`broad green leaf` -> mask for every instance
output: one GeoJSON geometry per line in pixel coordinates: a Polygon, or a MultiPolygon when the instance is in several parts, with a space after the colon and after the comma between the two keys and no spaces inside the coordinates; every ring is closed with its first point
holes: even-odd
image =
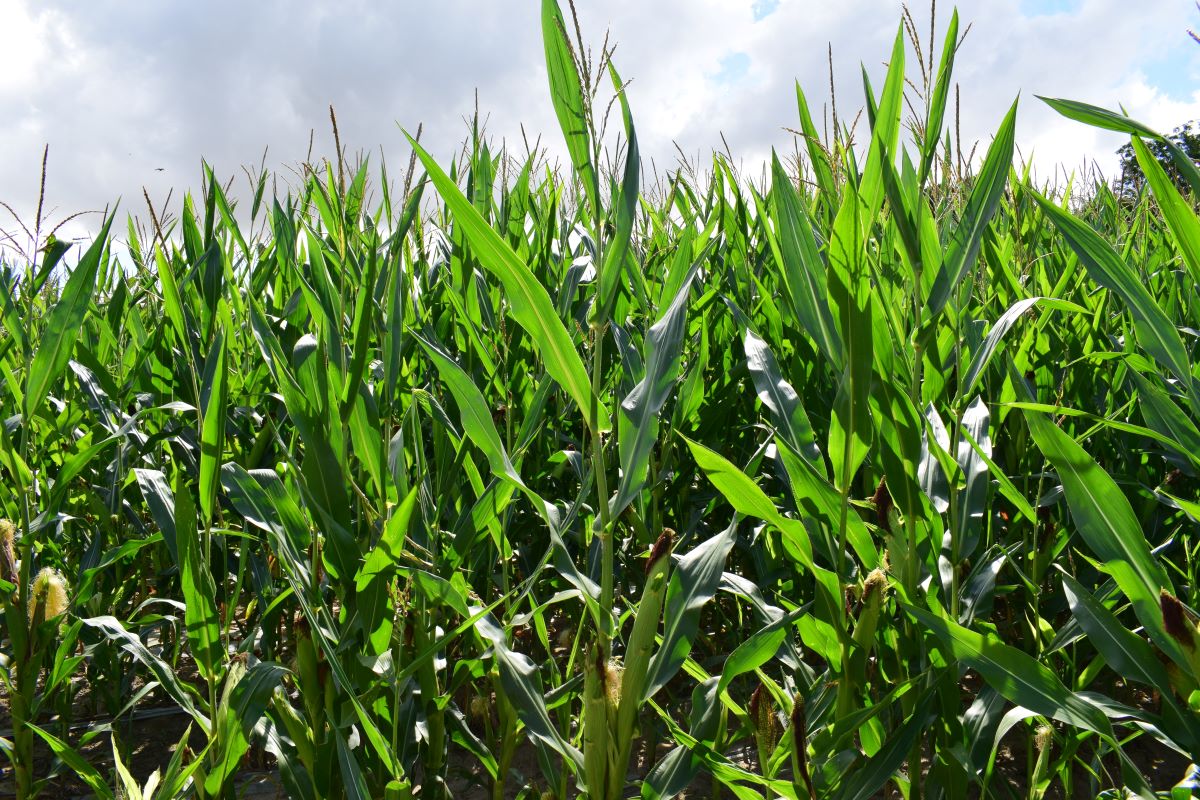
{"type": "Polygon", "coordinates": [[[1182,458],[1192,465],[1193,469],[1200,469],[1200,432],[1195,423],[1156,382],[1146,378],[1136,370],[1130,370],[1130,375],[1136,383],[1140,410],[1149,427],[1168,439],[1172,443],[1167,445],[1182,458]]]}
{"type": "Polygon", "coordinates": [[[105,779],[94,766],[89,763],[79,751],[49,732],[31,723],[26,723],[31,730],[44,740],[56,757],[62,760],[72,771],[77,778],[86,784],[94,792],[96,797],[102,800],[112,800],[115,796],[105,779]]]}
{"type": "Polygon", "coordinates": [[[548,526],[553,547],[552,556],[555,568],[581,592],[589,609],[595,614],[603,613],[597,604],[599,589],[593,581],[576,568],[562,538],[561,521],[556,508],[525,484],[504,447],[485,400],[466,372],[436,345],[417,335],[412,334],[434,362],[440,374],[450,390],[460,411],[464,431],[474,444],[483,450],[495,475],[523,492],[548,526]]]}
{"type": "Polygon", "coordinates": [[[1092,643],[1114,671],[1126,678],[1132,679],[1161,692],[1166,696],[1171,695],[1172,691],[1166,670],[1146,641],[1120,624],[1115,615],[1072,577],[1064,573],[1062,577],[1064,591],[1071,610],[1092,643]]]}
{"type": "Polygon", "coordinates": [[[271,696],[289,671],[277,663],[257,662],[247,670],[239,666],[236,672],[231,670],[230,678],[239,677],[231,691],[226,691],[216,718],[219,728],[217,732],[218,747],[215,760],[205,779],[205,790],[212,796],[219,796],[223,787],[241,766],[243,757],[249,751],[254,729],[262,719],[271,696]]]}
{"type": "Polygon", "coordinates": [[[790,633],[791,626],[804,614],[803,609],[797,609],[789,614],[781,616],[768,624],[737,645],[725,660],[718,685],[718,692],[726,690],[734,678],[758,668],[773,658],[790,633]]]}
{"type": "Polygon", "coordinates": [[[797,193],[777,156],[772,153],[772,211],[779,244],[780,275],[788,292],[787,298],[800,324],[835,368],[840,367],[844,358],[843,344],[830,310],[826,271],[812,229],[812,224],[797,193]]]}
{"type": "Polygon", "coordinates": [[[1179,192],[1157,160],[1138,136],[1134,134],[1132,142],[1137,162],[1150,186],[1177,245],[1184,264],[1189,271],[1193,281],[1200,281],[1200,222],[1193,207],[1179,192]]]}
{"type": "MultiPolygon", "coordinates": [[[[552,723],[546,708],[545,693],[537,665],[525,654],[514,651],[509,647],[504,629],[489,615],[484,615],[476,621],[475,628],[480,637],[491,645],[493,656],[499,669],[501,682],[508,700],[514,705],[521,720],[525,725],[528,735],[557,752],[579,773],[583,767],[583,755],[563,737],[556,725],[552,723]]],[[[472,606],[472,614],[481,610],[472,606]]]]}
{"type": "Polygon", "coordinates": [[[610,517],[616,519],[635,498],[645,484],[651,450],[658,439],[658,414],[668,399],[678,377],[683,338],[686,331],[687,307],[692,281],[699,267],[697,262],[691,269],[668,307],[646,333],[644,348],[645,375],[622,401],[618,421],[618,446],[621,465],[621,479],[615,496],[610,503],[610,517]]]}
{"type": "Polygon", "coordinates": [[[701,611],[718,589],[727,559],[735,540],[736,524],[705,541],[677,560],[667,592],[664,614],[665,621],[662,644],[649,667],[649,678],[642,693],[642,700],[652,697],[675,676],[690,652],[699,628],[701,611]]]}
{"type": "MultiPolygon", "coordinates": [[[[902,23],[897,29],[888,63],[888,68],[878,107],[870,120],[872,136],[862,174],[861,185],[855,189],[862,206],[858,213],[864,226],[873,224],[883,202],[885,194],[884,179],[884,162],[897,152],[897,145],[904,108],[905,62],[905,31],[902,23]]],[[[867,84],[868,103],[874,103],[873,93],[867,84]]],[[[865,81],[867,76],[864,66],[863,75],[865,81]]],[[[837,225],[835,220],[835,237],[837,225]]]]}
{"type": "Polygon", "coordinates": [[[925,127],[925,140],[922,147],[919,183],[923,186],[936,157],[936,152],[941,139],[942,129],[955,57],[959,43],[958,33],[959,27],[959,20],[957,8],[952,11],[951,19],[945,36],[938,70],[925,127]]]}
{"type": "Polygon", "coordinates": [[[383,525],[383,532],[378,542],[367,556],[355,577],[355,585],[356,591],[362,592],[373,579],[396,566],[402,557],[417,501],[418,487],[413,487],[398,507],[394,509],[383,525]]]}
{"type": "Polygon", "coordinates": [[[847,507],[840,494],[812,464],[796,457],[786,443],[780,443],[779,457],[785,468],[799,512],[823,522],[831,532],[840,530],[844,511],[847,541],[867,571],[878,567],[879,553],[870,532],[856,510],[847,507]]]}
{"type": "Polygon", "coordinates": [[[833,468],[835,485],[841,490],[846,489],[869,452],[873,434],[869,404],[869,395],[874,359],[874,339],[873,324],[875,302],[867,262],[868,254],[864,233],[871,220],[861,217],[862,203],[853,186],[848,184],[841,209],[834,221],[829,247],[828,294],[844,350],[844,362],[840,370],[838,390],[834,402],[827,452],[833,468]]]}
{"type": "Polygon", "coordinates": [[[188,641],[199,673],[207,681],[215,681],[220,674],[224,656],[220,635],[221,625],[216,603],[216,588],[207,557],[201,546],[201,532],[197,524],[195,509],[189,490],[183,482],[183,472],[178,472],[176,478],[174,496],[175,528],[179,555],[180,581],[186,606],[185,618],[188,641]]]}
{"type": "Polygon", "coordinates": [[[791,552],[809,569],[815,568],[810,540],[802,523],[784,517],[767,496],[747,475],[726,459],[703,445],[679,434],[684,440],[701,470],[739,514],[750,516],[769,522],[781,530],[792,545],[791,552]]]}
{"type": "Polygon", "coordinates": [[[519,487],[525,489],[524,483],[509,457],[493,419],[491,411],[486,401],[467,373],[446,353],[434,343],[412,332],[413,337],[424,349],[437,368],[455,400],[460,414],[463,430],[484,453],[492,470],[497,476],[506,477],[519,487]]]}
{"type": "Polygon", "coordinates": [[[453,181],[415,140],[409,137],[410,142],[441,195],[449,207],[481,264],[498,278],[504,287],[513,317],[529,335],[541,354],[547,371],[575,401],[591,427],[604,431],[610,426],[608,412],[599,398],[594,396],[586,369],[563,322],[556,314],[547,291],[507,243],[479,214],[453,181]]]}
{"type": "Polygon", "coordinates": [[[836,796],[841,800],[867,800],[878,795],[879,791],[893,778],[908,756],[914,743],[921,738],[930,722],[930,706],[935,695],[934,689],[927,689],[921,696],[907,721],[889,736],[883,747],[863,763],[852,768],[847,775],[847,779],[836,796]]]}
{"type": "Polygon", "coordinates": [[[580,73],[582,54],[577,53],[571,42],[567,26],[557,0],[543,0],[541,17],[543,39],[551,99],[571,157],[572,165],[584,187],[585,194],[596,218],[599,218],[600,191],[598,179],[592,159],[592,147],[587,103],[580,73]]]}
{"type": "Polygon", "coordinates": [[[640,156],[637,137],[624,85],[610,60],[609,73],[620,104],[626,137],[626,146],[624,170],[621,184],[614,206],[615,218],[614,233],[605,250],[600,290],[595,307],[603,310],[602,320],[607,320],[617,296],[616,288],[625,268],[626,261],[631,251],[630,246],[638,203],[640,188],[640,156]]]}
{"type": "Polygon", "coordinates": [[[1112,730],[1107,718],[1098,708],[1067,689],[1050,669],[1026,653],[1006,644],[994,635],[978,633],[920,608],[904,605],[905,610],[936,635],[947,649],[947,655],[965,663],[980,673],[988,685],[1012,702],[1046,716],[1111,738],[1112,730]]]}
{"type": "Polygon", "coordinates": [[[66,368],[76,341],[81,332],[95,288],[100,262],[108,245],[108,234],[112,219],[111,215],[104,219],[94,241],[71,272],[58,300],[47,316],[44,331],[29,369],[24,398],[24,415],[27,423],[37,414],[51,387],[66,368]]]}
{"type": "Polygon", "coordinates": [[[1069,436],[1044,415],[1036,412],[1026,412],[1025,417],[1036,444],[1057,471],[1076,528],[1091,550],[1107,565],[1118,585],[1130,600],[1137,616],[1160,648],[1180,660],[1179,647],[1164,630],[1159,604],[1160,590],[1173,590],[1166,572],[1154,557],[1131,505],[1114,480],[1069,436]]]}
{"type": "Polygon", "coordinates": [[[1092,279],[1119,296],[1133,317],[1139,341],[1149,354],[1170,371],[1195,397],[1195,386],[1190,370],[1187,352],[1177,329],[1159,306],[1141,278],[1131,269],[1123,258],[1086,222],[1064,210],[1035,192],[1033,196],[1077,255],[1092,279]]]}
{"type": "MultiPolygon", "coordinates": [[[[310,627],[314,639],[324,653],[334,680],[351,704],[362,730],[388,775],[399,778],[404,772],[383,734],[353,690],[354,685],[339,656],[337,643],[333,638],[336,628],[332,616],[321,597],[313,592],[313,578],[306,560],[292,541],[307,538],[307,525],[304,532],[292,530],[295,515],[294,503],[276,474],[270,470],[250,473],[234,463],[226,463],[222,469],[222,483],[234,504],[266,531],[290,588],[301,601],[298,605],[310,627]]],[[[407,666],[412,669],[421,662],[419,658],[407,666]]]]}
{"type": "MultiPolygon", "coordinates": [[[[200,509],[206,522],[211,524],[219,485],[219,472],[223,457],[228,396],[228,349],[225,332],[232,326],[221,325],[216,328],[214,339],[205,362],[200,396],[201,432],[200,471],[199,480],[200,509]]],[[[228,310],[222,302],[220,316],[228,318],[228,310]]]]}
{"type": "Polygon", "coordinates": [[[1024,314],[1038,304],[1044,308],[1075,313],[1086,313],[1086,309],[1074,303],[1047,297],[1030,297],[1014,302],[996,321],[991,327],[981,346],[975,351],[965,377],[958,391],[958,397],[966,397],[972,393],[1006,334],[1024,314]]]}
{"type": "Polygon", "coordinates": [[[176,512],[174,494],[164,474],[158,470],[135,468],[134,472],[137,482],[152,518],[160,531],[169,553],[175,562],[179,563],[176,526],[176,512]]]}
{"type": "Polygon", "coordinates": [[[1003,194],[1010,172],[1015,144],[1015,130],[1017,106],[1015,101],[1004,119],[990,147],[961,218],[953,232],[946,257],[937,275],[927,303],[929,319],[936,318],[957,290],[959,285],[975,262],[984,232],[995,213],[1003,194]]]}
{"type": "Polygon", "coordinates": [[[809,418],[795,389],[783,376],[781,368],[766,342],[748,325],[744,328],[743,345],[749,370],[759,399],[772,414],[781,437],[799,454],[812,465],[820,465],[821,471],[825,470],[809,418]]]}
{"type": "Polygon", "coordinates": [[[1200,195],[1200,170],[1186,153],[1172,141],[1147,126],[1130,118],[1096,106],[1077,101],[1044,97],[1039,95],[1040,99],[1064,116],[1092,126],[1114,131],[1156,139],[1166,146],[1171,154],[1173,163],[1188,182],[1194,192],[1200,195]]]}
{"type": "Polygon", "coordinates": [[[82,619],[83,624],[98,631],[125,652],[146,667],[170,698],[196,721],[205,732],[211,731],[209,719],[196,708],[192,696],[196,691],[181,681],[171,666],[150,651],[139,637],[128,631],[122,623],[110,614],[82,619]]]}
{"type": "Polygon", "coordinates": [[[837,200],[838,194],[837,188],[828,154],[823,145],[811,115],[805,95],[797,80],[796,85],[797,102],[801,125],[801,129],[809,157],[809,161],[815,175],[819,192],[819,199],[828,219],[832,219],[838,206],[837,200]]]}

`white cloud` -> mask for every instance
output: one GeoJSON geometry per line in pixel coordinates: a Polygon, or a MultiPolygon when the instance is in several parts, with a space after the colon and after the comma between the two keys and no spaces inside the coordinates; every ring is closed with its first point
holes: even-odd
{"type": "MultiPolygon", "coordinates": [[[[538,1],[445,0],[434,5],[220,0],[204,4],[0,0],[0,138],[7,146],[0,167],[0,197],[28,216],[35,202],[41,146],[50,143],[48,199],[62,213],[107,205],[120,196],[124,211],[142,214],[142,186],[156,199],[198,185],[202,156],[224,176],[234,176],[270,147],[269,166],[292,164],[304,158],[312,130],[316,156],[332,155],[327,108],[336,106],[342,140],[351,151],[384,152],[396,174],[408,159],[396,122],[413,131],[423,121],[426,143],[444,160],[457,151],[477,88],[492,136],[520,144],[520,125],[560,150],[558,132],[545,84],[538,1]]],[[[675,144],[691,155],[722,147],[721,132],[752,175],[774,147],[790,151],[796,119],[794,81],[800,80],[819,119],[828,104],[827,43],[832,43],[839,116],[848,121],[862,104],[861,63],[878,92],[901,10],[898,0],[848,0],[837,4],[795,0],[611,0],[603,3],[578,0],[585,36],[598,48],[607,27],[618,46],[616,61],[626,79],[644,156],[662,171],[677,160],[675,144]]],[[[1123,104],[1134,117],[1165,131],[1200,115],[1200,93],[1184,96],[1163,64],[1164,53],[1182,52],[1190,75],[1198,68],[1186,30],[1198,17],[1188,2],[1146,4],[1131,15],[1126,0],[1087,0],[1041,7],[1026,0],[970,0],[959,5],[963,26],[974,24],[957,60],[963,139],[985,145],[1010,103],[1021,92],[1018,143],[1047,176],[1057,162],[1074,168],[1090,157],[1110,171],[1123,138],[1065,120],[1036,100],[1034,94],[1083,100],[1114,109],[1123,104]]],[[[938,6],[938,47],[951,10],[945,0],[938,6]]],[[[917,11],[925,51],[928,13],[917,11]]],[[[910,76],[917,76],[915,53],[909,52],[910,76]]]]}

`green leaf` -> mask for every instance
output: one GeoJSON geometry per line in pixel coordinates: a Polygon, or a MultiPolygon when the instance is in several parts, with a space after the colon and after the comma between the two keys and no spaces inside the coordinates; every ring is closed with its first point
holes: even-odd
{"type": "Polygon", "coordinates": [[[605,310],[601,319],[607,320],[612,306],[616,301],[616,287],[625,267],[627,257],[630,252],[630,244],[640,193],[640,156],[637,137],[626,93],[618,73],[610,60],[609,73],[620,104],[627,141],[624,170],[618,198],[614,205],[615,213],[614,233],[605,250],[600,291],[594,308],[605,310]]]}
{"type": "Polygon", "coordinates": [[[982,344],[974,353],[966,375],[958,391],[958,397],[965,397],[970,395],[989,364],[993,356],[1006,334],[1025,313],[1035,306],[1040,305],[1044,308],[1075,313],[1086,313],[1086,309],[1074,303],[1047,297],[1030,297],[1014,302],[993,324],[982,344]]]}
{"type": "Polygon", "coordinates": [[[216,718],[218,723],[216,757],[205,778],[205,791],[211,796],[219,796],[228,779],[241,767],[243,757],[249,751],[252,734],[265,712],[271,697],[289,671],[277,663],[259,662],[245,670],[239,665],[236,672],[231,670],[230,680],[241,673],[231,692],[227,689],[216,718]]]}
{"type": "Polygon", "coordinates": [[[135,468],[134,474],[152,518],[159,528],[170,555],[175,562],[179,563],[176,526],[176,513],[174,495],[164,474],[158,470],[135,468]]]}
{"type": "Polygon", "coordinates": [[[622,401],[618,422],[618,442],[621,467],[621,478],[616,495],[610,503],[610,518],[617,519],[645,484],[651,450],[658,437],[658,414],[668,399],[679,374],[681,346],[686,331],[687,305],[692,281],[699,267],[699,262],[693,265],[669,306],[647,332],[644,344],[645,375],[622,401]]]}
{"type": "Polygon", "coordinates": [[[1068,690],[1050,669],[1026,653],[1008,645],[992,634],[980,634],[927,611],[902,603],[903,608],[942,640],[947,650],[947,655],[965,663],[980,673],[987,683],[1011,702],[1040,714],[1111,738],[1112,730],[1107,718],[1099,709],[1068,690]]]}
{"type": "Polygon", "coordinates": [[[1035,442],[1057,472],[1076,528],[1091,549],[1107,566],[1119,586],[1132,603],[1137,617],[1162,650],[1178,660],[1183,658],[1176,643],[1164,630],[1159,603],[1160,590],[1174,591],[1165,570],[1155,559],[1131,505],[1114,480],[1072,439],[1043,414],[1026,411],[1025,418],[1035,442]]]}
{"type": "Polygon", "coordinates": [[[1015,141],[1015,130],[1017,106],[1015,101],[1004,119],[990,147],[967,204],[949,243],[947,255],[936,277],[927,304],[929,319],[936,317],[946,305],[976,260],[984,233],[1000,202],[1011,170],[1015,141]]]}
{"type": "Polygon", "coordinates": [[[724,691],[736,677],[751,671],[768,662],[785,642],[791,627],[805,612],[801,609],[797,609],[791,613],[778,617],[737,645],[727,657],[723,666],[718,685],[718,692],[724,691]]]}
{"type": "MultiPolygon", "coordinates": [[[[235,463],[226,463],[222,469],[222,483],[234,504],[248,519],[268,532],[270,542],[293,593],[302,600],[298,605],[309,625],[314,639],[324,653],[334,681],[350,702],[363,732],[390,777],[403,776],[403,770],[387,740],[354,691],[354,685],[342,662],[333,633],[337,628],[327,607],[319,595],[314,594],[312,574],[305,559],[294,542],[307,538],[307,528],[302,517],[297,519],[298,509],[276,474],[269,470],[248,472],[235,463]],[[303,531],[292,530],[296,524],[306,527],[303,531]]],[[[405,669],[413,670],[422,660],[417,657],[405,669]]]]}
{"type": "Polygon", "coordinates": [[[581,592],[590,611],[594,614],[602,613],[597,604],[599,589],[592,580],[578,570],[572,561],[562,537],[561,523],[557,509],[525,484],[504,447],[485,400],[466,372],[448,355],[432,342],[414,333],[413,335],[433,361],[454,397],[460,413],[464,431],[474,444],[482,449],[494,474],[523,492],[548,526],[553,547],[551,552],[556,570],[581,592]]]}
{"type": "MultiPolygon", "coordinates": [[[[537,665],[527,656],[509,648],[504,630],[490,615],[484,615],[475,622],[475,628],[480,637],[489,643],[500,674],[500,680],[508,700],[513,704],[529,735],[560,754],[579,772],[583,769],[583,755],[565,739],[550,719],[546,708],[545,695],[537,665]]],[[[472,606],[472,615],[481,610],[472,606]]]]}
{"type": "Polygon", "coordinates": [[[599,398],[593,395],[588,374],[569,334],[561,319],[556,314],[547,291],[502,237],[490,226],[437,163],[413,138],[408,139],[452,213],[481,264],[501,281],[509,301],[512,316],[527,333],[541,354],[547,371],[574,400],[592,428],[604,431],[610,426],[608,412],[599,398]]]}
{"type": "Polygon", "coordinates": [[[346,373],[340,405],[340,415],[343,422],[348,419],[363,386],[363,377],[368,357],[372,351],[371,344],[371,334],[374,326],[375,304],[372,291],[374,286],[378,267],[378,254],[376,249],[372,248],[369,253],[366,268],[362,276],[356,304],[353,325],[353,340],[351,361],[346,373]]]}
{"type": "Polygon", "coordinates": [[[750,516],[769,522],[781,530],[791,545],[790,552],[799,559],[802,565],[814,570],[811,544],[806,530],[801,522],[784,517],[767,496],[747,475],[726,459],[703,445],[679,434],[684,440],[701,470],[739,514],[750,516]]]}
{"type": "MultiPolygon", "coordinates": [[[[199,490],[201,512],[205,521],[211,525],[219,483],[219,471],[223,458],[228,392],[228,350],[225,331],[231,328],[229,324],[216,326],[214,339],[205,363],[200,402],[202,435],[201,441],[199,490]]],[[[222,301],[219,314],[223,321],[228,319],[228,309],[222,301]]]]}
{"type": "Polygon", "coordinates": [[[1159,306],[1142,279],[1128,265],[1124,260],[1087,222],[1069,213],[1034,191],[1033,196],[1077,255],[1092,279],[1119,296],[1133,316],[1139,342],[1158,362],[1168,368],[1194,397],[1195,387],[1190,372],[1187,351],[1176,328],[1159,306]]]}
{"type": "Polygon", "coordinates": [[[642,700],[651,698],[677,673],[689,654],[699,629],[700,616],[704,606],[712,599],[719,586],[727,558],[734,545],[736,523],[722,532],[708,539],[677,560],[667,591],[664,615],[665,620],[662,644],[649,667],[649,678],[641,695],[642,700]]]}
{"type": "MultiPolygon", "coordinates": [[[[810,517],[819,520],[830,530],[840,530],[845,502],[841,495],[812,464],[797,457],[785,443],[779,443],[779,456],[790,482],[798,510],[810,517]]],[[[856,510],[845,509],[847,540],[864,567],[868,571],[878,566],[879,554],[870,532],[856,510]]]]}
{"type": "Polygon", "coordinates": [[[1042,100],[1065,117],[1096,127],[1133,135],[1140,135],[1155,139],[1167,147],[1176,167],[1188,182],[1194,192],[1200,194],[1200,171],[1192,160],[1177,144],[1145,125],[1130,118],[1096,106],[1076,101],[1038,96],[1042,100]]]}
{"type": "Polygon", "coordinates": [[[743,347],[746,354],[747,362],[758,398],[771,413],[776,423],[779,434],[795,451],[811,464],[824,468],[811,424],[797,391],[784,377],[776,358],[767,344],[749,325],[749,320],[744,320],[743,347]]]}
{"type": "Polygon", "coordinates": [[[846,489],[869,452],[873,433],[870,415],[869,398],[874,356],[873,322],[875,305],[867,261],[865,227],[871,220],[862,216],[862,201],[851,183],[846,189],[842,205],[834,222],[829,247],[828,294],[844,350],[844,364],[840,372],[838,389],[835,397],[827,450],[833,468],[835,485],[841,490],[846,489]]]}
{"type": "MultiPolygon", "coordinates": [[[[779,242],[778,261],[789,304],[804,330],[812,337],[820,350],[835,368],[840,368],[844,358],[844,347],[830,309],[826,272],[812,229],[812,224],[797,193],[777,156],[772,152],[772,173],[771,206],[779,242]]],[[[826,197],[824,202],[833,203],[833,198],[826,197]]],[[[819,142],[809,146],[820,148],[819,142]]]]}
{"type": "Polygon", "coordinates": [[[1064,573],[1062,577],[1064,591],[1071,610],[1092,643],[1116,673],[1158,690],[1167,698],[1172,693],[1167,672],[1149,644],[1143,639],[1121,625],[1114,614],[1073,578],[1064,573]]]}
{"type": "Polygon", "coordinates": [[[1200,431],[1190,417],[1182,411],[1166,392],[1156,382],[1152,382],[1136,370],[1130,370],[1130,375],[1137,387],[1139,409],[1148,426],[1171,442],[1168,446],[1181,458],[1190,463],[1194,469],[1200,468],[1200,431]]]}
{"type": "Polygon", "coordinates": [[[73,771],[74,775],[86,784],[101,800],[112,800],[115,796],[104,777],[82,755],[79,751],[52,734],[31,723],[26,723],[27,727],[43,739],[57,757],[73,771]]]}
{"type": "MultiPolygon", "coordinates": [[[[805,96],[797,80],[796,85],[797,102],[803,136],[817,183],[821,204],[827,215],[827,219],[832,219],[836,211],[838,192],[828,154],[824,147],[811,115],[805,96]]],[[[773,176],[773,184],[778,179],[773,176]]]]}
{"type": "Polygon", "coordinates": [[[76,341],[83,328],[83,323],[93,296],[100,262],[107,245],[112,216],[108,216],[103,222],[95,239],[71,273],[57,302],[47,316],[44,331],[28,373],[24,402],[25,425],[35,416],[53,384],[65,370],[76,341]]]}
{"type": "Polygon", "coordinates": [[[384,524],[383,533],[379,541],[365,559],[355,577],[355,587],[358,592],[364,591],[370,582],[380,575],[384,574],[398,564],[404,552],[406,540],[416,506],[418,487],[414,486],[399,505],[392,512],[384,524]]]}
{"type": "Polygon", "coordinates": [[[913,744],[921,738],[930,723],[930,706],[935,695],[934,689],[928,689],[921,695],[913,712],[905,723],[889,735],[884,746],[864,763],[851,769],[837,796],[841,800],[866,800],[876,796],[901,767],[911,751],[913,744]]]}
{"type": "Polygon", "coordinates": [[[185,618],[188,641],[199,672],[206,681],[212,682],[217,679],[225,655],[220,638],[220,620],[217,609],[215,583],[205,554],[201,552],[200,532],[197,525],[195,509],[189,491],[183,482],[183,474],[181,470],[176,477],[174,496],[175,530],[179,552],[180,582],[185,603],[185,618]]]}
{"type": "Polygon", "coordinates": [[[121,649],[147,668],[169,697],[198,723],[203,730],[207,732],[211,730],[209,719],[199,712],[194,705],[191,694],[195,690],[181,682],[173,669],[160,658],[152,653],[138,636],[131,633],[114,617],[110,615],[82,619],[83,624],[97,630],[121,649]]]}
{"type": "Polygon", "coordinates": [[[446,353],[434,343],[418,334],[412,333],[413,337],[422,347],[436,366],[439,374],[454,398],[460,414],[463,431],[483,451],[494,474],[509,480],[519,487],[525,489],[524,483],[507,453],[487,402],[468,374],[446,353]]]}
{"type": "Polygon", "coordinates": [[[959,41],[958,37],[959,21],[957,8],[955,7],[944,40],[942,55],[925,125],[925,140],[921,150],[921,160],[919,183],[924,185],[934,162],[941,135],[948,95],[949,85],[959,41]]]}
{"type": "Polygon", "coordinates": [[[1134,134],[1132,142],[1137,161],[1150,186],[1177,245],[1184,264],[1190,272],[1192,281],[1200,281],[1200,222],[1192,205],[1182,196],[1161,165],[1138,136],[1134,134]]]}
{"type": "MultiPolygon", "coordinates": [[[[896,153],[904,106],[905,64],[905,30],[901,23],[894,38],[892,51],[888,61],[888,68],[878,108],[871,121],[872,137],[862,175],[861,185],[856,188],[862,207],[858,212],[864,225],[872,225],[882,205],[885,194],[884,179],[884,161],[896,153]]],[[[869,102],[873,101],[872,93],[867,85],[867,97],[869,102]]],[[[864,82],[867,78],[865,67],[863,71],[864,82]]]]}
{"type": "Polygon", "coordinates": [[[592,150],[585,92],[562,12],[556,0],[542,0],[542,33],[552,102],[570,154],[573,168],[583,184],[586,197],[596,217],[599,217],[600,196],[598,179],[592,160],[592,150]]]}

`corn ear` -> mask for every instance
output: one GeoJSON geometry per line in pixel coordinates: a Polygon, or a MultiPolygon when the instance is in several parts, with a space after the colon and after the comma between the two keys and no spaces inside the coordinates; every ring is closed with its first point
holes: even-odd
{"type": "Polygon", "coordinates": [[[609,698],[607,685],[608,665],[605,655],[600,647],[593,645],[585,661],[583,735],[584,776],[589,798],[596,800],[606,797],[609,739],[609,698]]]}
{"type": "Polygon", "coordinates": [[[28,610],[32,631],[38,629],[43,623],[59,618],[66,612],[68,604],[66,580],[60,572],[48,567],[42,569],[32,581],[31,599],[28,610]]]}
{"type": "Polygon", "coordinates": [[[781,731],[772,697],[766,687],[760,684],[751,695],[748,708],[755,737],[761,771],[764,777],[770,777],[767,773],[771,756],[781,737],[781,731]]]}
{"type": "Polygon", "coordinates": [[[793,737],[792,759],[793,765],[793,780],[794,788],[798,797],[807,797],[811,800],[816,800],[817,794],[808,767],[807,746],[807,720],[805,710],[805,702],[801,694],[795,694],[790,720],[793,737]]]}
{"type": "Polygon", "coordinates": [[[883,597],[888,585],[888,579],[881,569],[876,569],[869,574],[864,584],[862,599],[862,607],[852,637],[865,654],[869,652],[874,643],[883,597]]]}
{"type": "MultiPolygon", "coordinates": [[[[1179,643],[1188,663],[1190,670],[1188,685],[1193,688],[1200,679],[1200,642],[1197,637],[1200,633],[1200,620],[1171,593],[1164,590],[1160,591],[1160,607],[1165,631],[1179,643]]],[[[1181,696],[1188,697],[1188,691],[1181,691],[1181,696]]]]}
{"type": "MultiPolygon", "coordinates": [[[[626,775],[631,750],[637,711],[642,702],[642,696],[649,679],[649,668],[667,589],[671,550],[674,540],[674,531],[668,528],[663,530],[652,550],[646,567],[647,579],[626,652],[623,675],[614,731],[615,741],[615,759],[609,770],[615,775],[626,775]]],[[[609,798],[615,798],[621,789],[610,787],[609,798]]]]}
{"type": "Polygon", "coordinates": [[[15,585],[19,583],[19,578],[15,554],[15,526],[9,519],[0,519],[0,579],[15,585]]]}
{"type": "Polygon", "coordinates": [[[323,718],[321,711],[322,697],[316,648],[306,623],[298,621],[295,630],[295,650],[296,674],[298,679],[300,694],[304,701],[310,724],[313,728],[312,733],[315,741],[320,741],[321,735],[320,722],[323,718]]]}

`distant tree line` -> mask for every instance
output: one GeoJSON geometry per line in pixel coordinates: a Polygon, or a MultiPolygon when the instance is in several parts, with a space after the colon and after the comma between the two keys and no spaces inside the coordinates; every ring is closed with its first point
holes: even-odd
{"type": "MultiPolygon", "coordinates": [[[[1120,159],[1120,171],[1117,183],[1117,193],[1121,198],[1134,199],[1141,192],[1145,181],[1145,176],[1136,158],[1132,145],[1127,143],[1116,151],[1120,159]]],[[[1200,164],[1200,122],[1193,120],[1180,125],[1166,138],[1176,145],[1194,163],[1200,164]]],[[[1144,143],[1180,191],[1185,195],[1191,190],[1163,140],[1145,139],[1144,143]]]]}
{"type": "MultiPolygon", "coordinates": [[[[1120,176],[1117,183],[1117,194],[1123,199],[1134,200],[1142,191],[1146,178],[1137,160],[1132,144],[1126,144],[1117,150],[1120,161],[1120,176]]],[[[1180,149],[1192,163],[1200,165],[1200,123],[1194,120],[1181,124],[1166,138],[1180,149]]],[[[1146,140],[1147,147],[1181,193],[1187,196],[1190,187],[1173,158],[1167,143],[1161,140],[1146,140]]],[[[1200,35],[1189,29],[1187,33],[1193,41],[1200,44],[1200,35]]],[[[1200,0],[1196,0],[1196,6],[1200,11],[1200,0]]]]}

